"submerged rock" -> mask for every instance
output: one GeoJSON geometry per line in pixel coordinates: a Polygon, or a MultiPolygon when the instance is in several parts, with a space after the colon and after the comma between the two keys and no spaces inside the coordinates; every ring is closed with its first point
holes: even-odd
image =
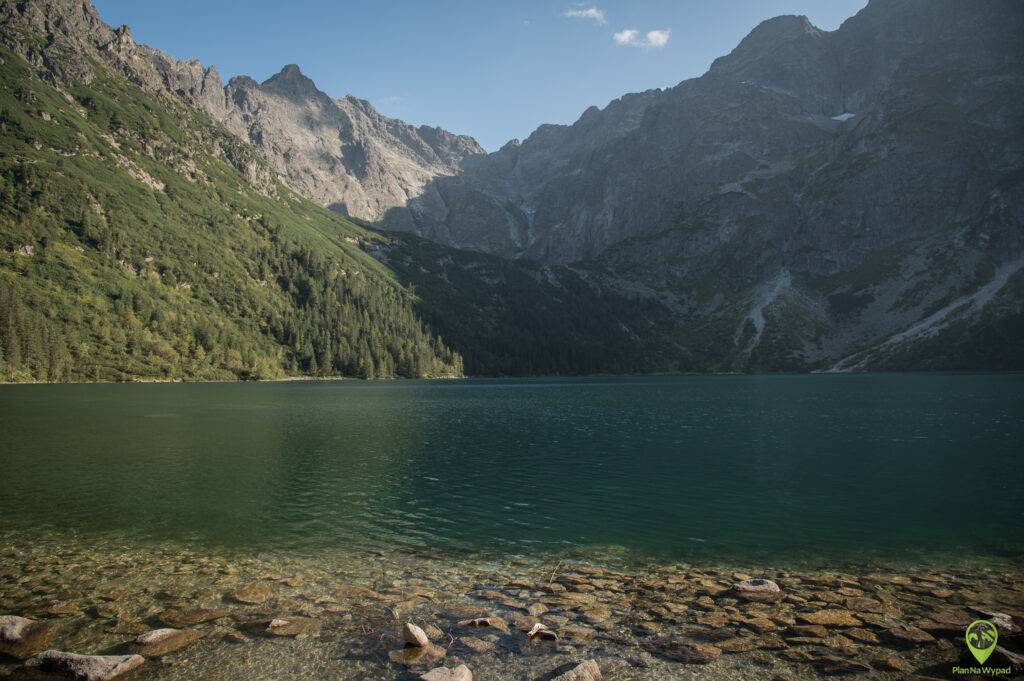
{"type": "Polygon", "coordinates": [[[163,628],[150,631],[139,636],[135,640],[137,652],[145,657],[159,657],[181,649],[199,640],[203,636],[199,631],[192,629],[183,629],[163,628]]]}
{"type": "Polygon", "coordinates": [[[421,681],[473,681],[473,675],[467,666],[461,665],[454,668],[446,668],[442,667],[434,669],[419,677],[421,681]]]}
{"type": "Polygon", "coordinates": [[[487,617],[485,618],[472,618],[458,621],[458,626],[469,627],[491,627],[506,631],[508,628],[506,622],[500,618],[494,617],[487,617]]]}
{"type": "Polygon", "coordinates": [[[480,654],[493,652],[496,646],[494,642],[475,637],[460,637],[457,642],[475,653],[480,654]]]}
{"type": "Polygon", "coordinates": [[[431,644],[424,646],[406,646],[400,649],[389,651],[389,658],[393,662],[408,666],[419,665],[424,666],[437,663],[447,655],[447,649],[431,644]]]}
{"type": "Polygon", "coordinates": [[[275,618],[267,622],[263,629],[263,633],[270,636],[285,637],[294,637],[304,635],[312,632],[321,623],[317,619],[305,617],[290,617],[275,618]]]}
{"type": "Polygon", "coordinates": [[[687,639],[672,637],[664,637],[649,641],[644,644],[649,651],[668,659],[689,664],[706,664],[718,659],[722,655],[722,650],[713,645],[694,642],[687,639]]]}
{"type": "Polygon", "coordinates": [[[159,614],[158,618],[161,623],[173,628],[181,628],[225,617],[229,615],[227,611],[215,609],[169,609],[159,614]]]}
{"type": "Polygon", "coordinates": [[[28,658],[46,649],[59,627],[56,622],[41,622],[22,617],[6,615],[0,617],[0,653],[21,659],[28,658]]]}
{"type": "Polygon", "coordinates": [[[403,628],[403,639],[408,646],[417,647],[424,647],[430,644],[429,638],[422,628],[414,624],[406,622],[403,628]]]}
{"type": "Polygon", "coordinates": [[[883,671],[896,671],[910,673],[914,668],[902,658],[896,655],[883,655],[876,658],[872,661],[872,666],[876,669],[883,671]]]}
{"type": "Polygon", "coordinates": [[[933,635],[915,626],[901,623],[885,630],[885,637],[896,644],[910,646],[925,643],[930,643],[936,641],[933,635]]]}
{"type": "Polygon", "coordinates": [[[826,655],[815,659],[810,663],[824,674],[830,675],[837,674],[848,674],[869,672],[873,670],[869,665],[856,661],[837,656],[830,655],[826,655]]]}
{"type": "Polygon", "coordinates": [[[828,626],[857,627],[862,624],[860,620],[848,610],[840,609],[827,609],[814,612],[806,613],[801,613],[797,615],[798,619],[808,624],[828,626]]]}
{"type": "Polygon", "coordinates": [[[83,655],[53,650],[47,650],[28,660],[25,665],[28,669],[48,674],[55,674],[79,681],[108,681],[135,669],[144,664],[144,658],[139,655],[83,655]]]}
{"type": "Polygon", "coordinates": [[[782,598],[782,593],[778,584],[771,580],[760,578],[752,578],[736,583],[731,591],[738,597],[748,601],[759,602],[776,602],[782,598]]]}
{"type": "Polygon", "coordinates": [[[602,681],[603,678],[599,667],[595,660],[588,660],[577,665],[568,671],[555,677],[552,681],[602,681]]]}
{"type": "Polygon", "coordinates": [[[1012,617],[1008,614],[996,611],[991,609],[978,607],[971,607],[970,609],[982,615],[998,627],[1002,632],[1014,634],[1020,632],[1020,627],[1015,624],[1012,617]]]}
{"type": "Polygon", "coordinates": [[[267,602],[273,595],[273,588],[268,584],[262,582],[253,584],[228,594],[228,598],[237,602],[245,604],[261,604],[267,602]]]}
{"type": "Polygon", "coordinates": [[[73,601],[59,601],[52,604],[47,609],[48,613],[55,616],[61,617],[77,615],[81,613],[80,607],[73,601]]]}
{"type": "Polygon", "coordinates": [[[527,608],[527,613],[531,616],[536,617],[548,612],[549,608],[544,604],[539,602],[531,604],[527,608]]]}

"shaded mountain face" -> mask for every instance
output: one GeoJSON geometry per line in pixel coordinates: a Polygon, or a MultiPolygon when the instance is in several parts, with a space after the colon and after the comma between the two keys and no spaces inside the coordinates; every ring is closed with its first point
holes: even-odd
{"type": "Polygon", "coordinates": [[[628,95],[602,109],[588,109],[573,126],[542,126],[521,144],[513,142],[494,154],[466,159],[461,175],[439,178],[408,207],[420,234],[449,244],[549,263],[596,262],[616,273],[623,288],[642,289],[675,309],[695,344],[709,338],[730,348],[724,365],[748,370],[777,368],[968,367],[977,362],[1013,366],[1012,334],[1021,327],[1024,250],[1024,19],[1024,4],[1010,0],[874,0],[834,32],[819,31],[803,17],[783,16],[761,23],[732,53],[715,61],[706,75],[669,89],[628,95]]]}
{"type": "MultiPolygon", "coordinates": [[[[440,179],[411,205],[419,234],[452,244],[547,262],[570,262],[598,257],[616,243],[681,227],[714,211],[718,238],[731,243],[729,232],[746,219],[785,227],[786,235],[838,230],[846,241],[839,248],[811,240],[803,244],[827,252],[814,269],[836,269],[863,257],[864,251],[956,219],[948,186],[963,179],[985,186],[1019,159],[1021,110],[1022,5],[1011,0],[964,3],[953,0],[876,0],[832,33],[816,30],[805,17],[782,16],[760,24],[732,53],[715,61],[707,74],[667,90],[628,95],[599,110],[591,108],[572,126],[542,126],[521,144],[513,142],[490,156],[467,159],[463,175],[440,179]],[[783,202],[751,196],[750,186],[770,183],[792,192],[783,202]],[[801,190],[809,183],[845,192],[842,206],[801,190]],[[844,164],[853,183],[816,174],[826,159],[832,169],[844,164]],[[914,212],[898,195],[929,195],[914,212]],[[947,136],[951,130],[960,141],[958,149],[947,136]],[[843,221],[859,227],[842,230],[843,221]]],[[[978,200],[988,192],[964,186],[963,191],[978,200]]]]}

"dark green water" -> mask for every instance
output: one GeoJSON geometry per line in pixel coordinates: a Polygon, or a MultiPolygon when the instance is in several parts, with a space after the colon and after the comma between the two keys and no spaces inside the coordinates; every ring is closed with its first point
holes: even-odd
{"type": "Polygon", "coordinates": [[[423,548],[522,553],[618,546],[639,554],[676,559],[855,560],[868,556],[897,559],[930,555],[1011,557],[1024,555],[1024,375],[825,375],[817,376],[709,377],[424,382],[26,386],[0,386],[0,532],[68,531],[79,537],[121,535],[133,540],[172,540],[219,547],[313,552],[337,547],[423,548]]]}

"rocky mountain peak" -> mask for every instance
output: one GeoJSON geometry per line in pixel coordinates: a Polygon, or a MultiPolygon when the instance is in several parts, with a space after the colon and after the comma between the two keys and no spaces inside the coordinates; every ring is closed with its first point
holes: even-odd
{"type": "Polygon", "coordinates": [[[758,44],[766,44],[793,39],[805,34],[821,31],[811,23],[806,15],[781,15],[764,21],[754,28],[740,44],[739,48],[749,47],[758,44]]]}
{"type": "Polygon", "coordinates": [[[299,99],[316,97],[324,95],[316,86],[313,80],[302,73],[298,65],[294,64],[289,64],[280,69],[282,70],[262,83],[263,86],[276,92],[290,97],[299,99]]]}
{"type": "Polygon", "coordinates": [[[781,57],[787,59],[798,53],[803,54],[808,51],[807,43],[812,43],[828,34],[814,26],[806,16],[786,15],[766,20],[753,29],[730,54],[716,59],[708,73],[714,75],[733,73],[752,67],[757,68],[768,62],[775,62],[781,57]]]}

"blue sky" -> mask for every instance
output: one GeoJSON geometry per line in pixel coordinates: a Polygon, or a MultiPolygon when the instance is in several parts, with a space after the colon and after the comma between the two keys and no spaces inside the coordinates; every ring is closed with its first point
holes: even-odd
{"type": "Polygon", "coordinates": [[[436,125],[473,136],[490,151],[514,137],[524,138],[541,123],[572,123],[590,105],[602,106],[625,93],[672,85],[705,72],[713,59],[730,51],[759,21],[782,14],[805,14],[819,27],[831,31],[866,4],[866,0],[625,0],[588,3],[523,0],[500,2],[480,0],[293,0],[286,4],[278,0],[141,2],[137,0],[93,0],[105,21],[112,25],[129,24],[136,39],[182,59],[194,58],[217,67],[225,79],[242,73],[263,81],[289,63],[295,63],[326,92],[334,97],[351,94],[371,101],[382,112],[414,124],[436,125]]]}

